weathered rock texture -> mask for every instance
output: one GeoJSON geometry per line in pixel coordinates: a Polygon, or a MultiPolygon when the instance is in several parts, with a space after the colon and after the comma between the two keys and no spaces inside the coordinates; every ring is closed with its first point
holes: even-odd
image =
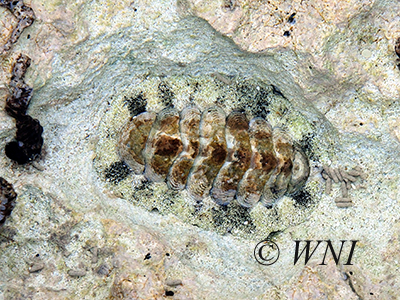
{"type": "MultiPolygon", "coordinates": [[[[0,299],[311,299],[396,299],[399,288],[399,224],[400,146],[399,92],[400,72],[397,66],[394,44],[399,34],[398,1],[353,1],[219,2],[153,1],[33,1],[29,3],[36,14],[36,22],[24,30],[17,43],[0,59],[0,106],[4,107],[13,61],[19,52],[28,54],[33,61],[25,77],[25,82],[35,90],[27,113],[39,120],[44,129],[44,156],[38,163],[19,167],[4,155],[0,155],[0,176],[12,182],[17,195],[15,208],[0,231],[0,299]],[[315,124],[321,138],[320,158],[311,169],[318,200],[301,224],[284,218],[285,225],[275,232],[266,232],[281,248],[280,259],[273,266],[261,266],[252,255],[258,240],[202,229],[184,222],[173,213],[164,214],[142,208],[114,192],[93,164],[100,155],[96,150],[104,133],[104,120],[116,101],[134,96],[135,84],[148,78],[182,74],[195,77],[202,74],[256,78],[274,86],[315,124]],[[350,169],[360,164],[366,176],[363,188],[349,190],[354,207],[338,208],[333,201],[342,194],[335,184],[330,195],[324,195],[324,181],[319,174],[323,164],[350,169]],[[325,248],[321,247],[305,267],[303,261],[293,265],[295,240],[332,240],[336,250],[342,240],[358,240],[351,266],[342,261],[337,266],[329,253],[325,265],[320,265],[325,248]]],[[[15,136],[15,122],[0,110],[0,149],[15,136]]],[[[0,38],[4,46],[17,22],[9,10],[1,8],[0,38]]],[[[164,186],[153,187],[154,195],[148,194],[150,200],[162,194],[164,186]]],[[[288,197],[278,209],[286,210],[292,202],[288,197]]],[[[152,95],[153,106],[159,105],[157,95],[152,95]]],[[[175,103],[183,105],[187,98],[177,98],[175,103]]],[[[229,99],[223,99],[219,105],[229,104],[229,99]]]]}

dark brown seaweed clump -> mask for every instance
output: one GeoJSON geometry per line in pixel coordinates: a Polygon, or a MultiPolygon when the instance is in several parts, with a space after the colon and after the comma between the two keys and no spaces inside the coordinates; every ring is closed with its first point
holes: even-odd
{"type": "Polygon", "coordinates": [[[11,142],[6,145],[5,150],[7,157],[15,161],[20,164],[26,163],[34,158],[40,154],[43,143],[43,139],[41,136],[43,129],[38,120],[33,118],[28,115],[19,117],[16,121],[17,131],[16,137],[16,141],[11,142]]]}
{"type": "Polygon", "coordinates": [[[15,62],[13,67],[12,74],[9,86],[11,92],[6,101],[5,111],[12,117],[17,119],[19,117],[25,115],[32,96],[33,89],[27,85],[24,81],[24,77],[27,70],[31,63],[31,59],[27,56],[20,53],[15,62]]]}
{"type": "Polygon", "coordinates": [[[7,8],[13,15],[17,18],[18,22],[17,26],[14,29],[10,37],[4,46],[1,52],[10,50],[13,44],[17,42],[18,39],[22,33],[25,28],[31,26],[35,19],[35,15],[33,11],[30,7],[26,5],[20,0],[0,0],[0,6],[7,8]]]}
{"type": "Polygon", "coordinates": [[[17,196],[13,188],[13,186],[0,176],[0,226],[3,225],[6,219],[11,213],[15,205],[15,200],[17,196]]]}
{"type": "Polygon", "coordinates": [[[5,148],[6,156],[20,164],[24,164],[33,159],[41,153],[43,143],[42,132],[43,134],[43,129],[38,120],[33,118],[26,114],[32,94],[32,88],[27,85],[24,81],[24,76],[31,61],[29,57],[20,53],[14,64],[10,84],[11,95],[9,95],[6,101],[5,111],[12,117],[16,119],[16,128],[17,126],[16,140],[8,143],[5,148]]]}

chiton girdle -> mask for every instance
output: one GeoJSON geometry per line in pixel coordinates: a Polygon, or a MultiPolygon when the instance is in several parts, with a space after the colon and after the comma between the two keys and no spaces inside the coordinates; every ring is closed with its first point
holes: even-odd
{"type": "MultiPolygon", "coordinates": [[[[96,156],[93,162],[100,179],[106,181],[106,192],[122,198],[139,209],[143,208],[152,213],[174,216],[183,222],[222,234],[231,233],[235,235],[251,239],[264,237],[265,232],[278,230],[301,223],[309,215],[321,198],[321,184],[318,176],[313,175],[318,168],[321,159],[325,160],[333,152],[331,137],[336,135],[316,110],[291,95],[279,90],[276,86],[257,79],[223,75],[230,79],[228,84],[209,74],[194,76],[182,75],[160,76],[147,75],[132,78],[131,84],[103,104],[105,109],[98,110],[102,117],[98,130],[99,134],[95,149],[96,156]],[[226,205],[217,204],[207,191],[202,199],[196,200],[189,195],[185,182],[180,189],[170,188],[168,179],[157,182],[147,180],[144,175],[144,160],[139,172],[135,171],[129,162],[130,155],[121,156],[121,137],[124,133],[129,138],[129,129],[124,125],[143,112],[156,114],[166,109],[176,109],[180,115],[186,109],[198,108],[200,115],[208,109],[216,106],[223,110],[226,118],[232,112],[244,113],[250,123],[253,118],[261,119],[273,128],[279,128],[291,138],[290,145],[304,152],[310,166],[310,173],[304,185],[293,192],[286,192],[284,197],[272,201],[272,207],[259,204],[249,207],[241,205],[237,200],[237,196],[226,205]],[[170,92],[165,99],[166,86],[170,92]],[[327,130],[331,133],[325,136],[327,130]]],[[[181,155],[184,162],[189,158],[197,158],[191,155],[194,149],[200,150],[200,138],[194,138],[186,143],[195,143],[187,149],[186,155],[181,155]]],[[[188,145],[181,139],[183,152],[188,145]]],[[[143,137],[149,137],[150,129],[143,137]]],[[[169,168],[168,173],[173,169],[169,168]]]]}

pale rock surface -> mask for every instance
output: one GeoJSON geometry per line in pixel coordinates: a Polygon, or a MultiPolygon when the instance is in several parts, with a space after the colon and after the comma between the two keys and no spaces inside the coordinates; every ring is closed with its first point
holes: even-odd
{"type": "MultiPolygon", "coordinates": [[[[399,287],[399,187],[400,182],[399,145],[399,108],[400,73],[395,64],[394,41],[400,34],[399,1],[271,1],[266,3],[237,1],[43,1],[27,1],[38,18],[22,35],[10,52],[0,60],[0,105],[4,105],[13,57],[22,51],[33,59],[25,79],[35,90],[28,114],[39,119],[44,128],[44,155],[37,165],[17,166],[2,154],[0,158],[0,175],[12,183],[19,196],[12,215],[0,231],[0,299],[360,299],[397,299],[399,287]],[[244,69],[263,72],[290,99],[314,106],[325,116],[324,123],[337,128],[336,153],[323,159],[335,167],[360,165],[367,175],[364,189],[350,190],[353,208],[338,209],[333,200],[340,195],[338,185],[334,185],[332,195],[323,197],[306,221],[275,234],[273,239],[281,249],[280,259],[273,266],[263,266],[254,261],[253,252],[257,242],[204,230],[182,222],[173,215],[161,216],[133,205],[109,191],[93,167],[99,125],[110,100],[127,92],[131,76],[148,73],[158,74],[216,72],[227,74],[239,73],[243,65],[259,64],[244,69]],[[319,258],[313,258],[305,267],[303,261],[293,266],[294,242],[298,240],[332,240],[336,250],[340,240],[359,240],[353,258],[353,266],[336,265],[330,255],[323,266],[319,258]],[[250,54],[242,51],[211,27],[231,38],[243,50],[267,54],[250,54]],[[43,270],[30,273],[30,267],[44,263],[43,270]],[[295,11],[296,24],[289,24],[286,19],[295,11]],[[181,280],[181,285],[167,286],[171,280],[181,280]],[[71,270],[85,276],[69,276],[71,270]],[[292,31],[289,37],[282,36],[285,30],[292,31]],[[166,296],[166,291],[174,291],[174,296],[166,296]],[[204,18],[210,25],[192,14],[204,18]]],[[[0,149],[13,138],[15,131],[12,119],[0,111],[0,149]]],[[[0,39],[5,40],[16,20],[1,7],[0,39]]],[[[322,257],[324,249],[320,247],[315,257],[322,257]]]]}

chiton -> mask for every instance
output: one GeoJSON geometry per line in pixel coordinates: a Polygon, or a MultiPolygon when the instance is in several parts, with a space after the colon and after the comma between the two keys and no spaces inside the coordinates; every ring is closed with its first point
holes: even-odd
{"type": "Polygon", "coordinates": [[[200,202],[209,194],[218,205],[227,205],[236,198],[240,205],[251,208],[259,202],[270,208],[285,194],[294,194],[302,188],[309,175],[309,160],[299,146],[294,144],[290,136],[280,128],[273,128],[264,118],[256,117],[250,121],[244,111],[234,111],[226,116],[224,110],[217,106],[210,107],[202,112],[194,105],[185,108],[180,112],[174,108],[166,108],[157,114],[153,112],[144,112],[131,118],[123,128],[118,145],[119,155],[136,174],[142,174],[150,182],[167,182],[168,187],[177,190],[187,189],[189,196],[200,202]]]}
{"type": "Polygon", "coordinates": [[[164,215],[174,214],[182,221],[223,234],[228,232],[242,237],[255,238],[265,237],[268,232],[281,230],[305,220],[321,197],[323,186],[319,180],[310,175],[323,156],[330,152],[328,144],[322,137],[321,129],[325,137],[329,124],[325,125],[321,116],[304,106],[300,109],[285,97],[278,87],[257,80],[232,76],[226,82],[211,74],[193,77],[184,75],[164,77],[148,76],[133,78],[132,84],[105,105],[99,126],[99,135],[94,163],[100,179],[105,180],[107,189],[133,204],[164,215]],[[321,119],[322,125],[317,123],[321,119]]]}

